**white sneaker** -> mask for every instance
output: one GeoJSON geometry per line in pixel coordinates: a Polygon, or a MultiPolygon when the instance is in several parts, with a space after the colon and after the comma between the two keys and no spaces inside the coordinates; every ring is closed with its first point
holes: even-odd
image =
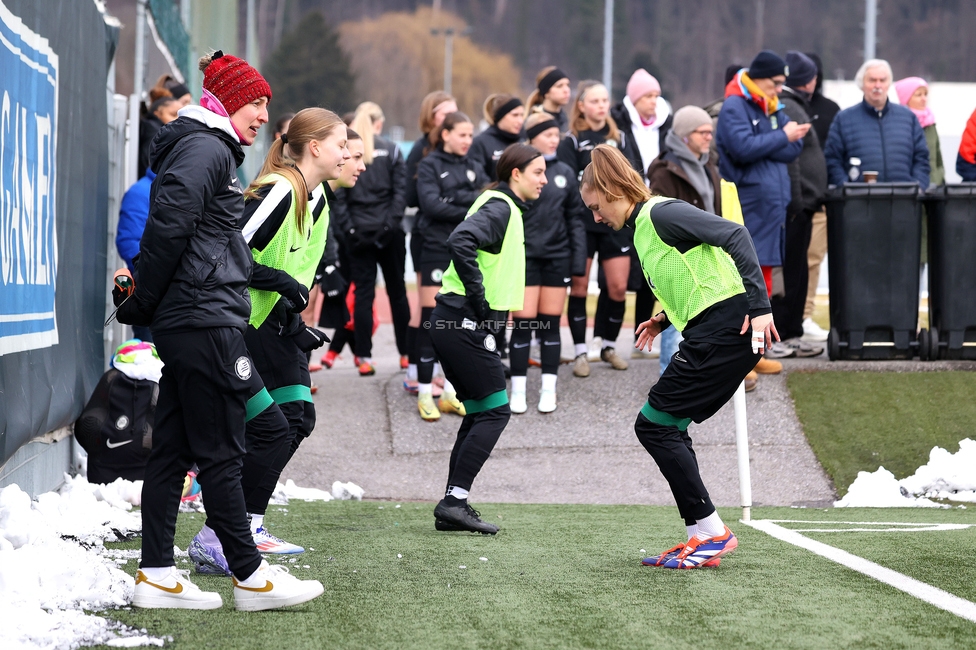
{"type": "Polygon", "coordinates": [[[239,581],[234,577],[234,594],[236,609],[240,611],[260,611],[296,605],[309,601],[323,594],[325,589],[318,580],[301,580],[291,575],[286,567],[279,565],[270,565],[263,560],[257,571],[245,581],[239,581]]]}
{"type": "Polygon", "coordinates": [[[590,361],[600,361],[601,359],[600,355],[603,348],[603,337],[594,337],[590,342],[587,354],[587,359],[590,361]]]}
{"type": "Polygon", "coordinates": [[[513,391],[510,400],[510,409],[513,413],[520,414],[525,413],[527,409],[526,392],[521,392],[513,391]]]}
{"type": "Polygon", "coordinates": [[[541,390],[540,397],[538,406],[538,410],[543,413],[550,413],[554,411],[557,405],[556,398],[556,392],[553,390],[541,390]]]}
{"type": "Polygon", "coordinates": [[[255,532],[252,535],[255,545],[260,553],[271,554],[282,554],[286,555],[304,553],[304,548],[300,546],[287,542],[273,535],[262,526],[255,532]]]}
{"type": "Polygon", "coordinates": [[[828,336],[828,331],[820,327],[812,318],[808,317],[803,321],[802,325],[804,333],[802,339],[809,341],[822,342],[827,340],[828,336]]]}
{"type": "Polygon", "coordinates": [[[221,608],[223,603],[221,596],[216,593],[203,591],[189,580],[189,570],[178,570],[175,566],[169,568],[169,573],[164,579],[157,581],[150,581],[141,569],[137,572],[132,605],[139,608],[157,608],[180,609],[207,610],[221,608]]]}

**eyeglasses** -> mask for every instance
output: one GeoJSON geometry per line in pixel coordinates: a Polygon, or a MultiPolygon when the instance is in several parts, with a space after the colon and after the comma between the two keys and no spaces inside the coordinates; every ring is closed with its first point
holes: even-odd
{"type": "Polygon", "coordinates": [[[714,136],[713,130],[703,130],[699,129],[692,132],[692,134],[696,134],[706,138],[710,138],[714,136]]]}

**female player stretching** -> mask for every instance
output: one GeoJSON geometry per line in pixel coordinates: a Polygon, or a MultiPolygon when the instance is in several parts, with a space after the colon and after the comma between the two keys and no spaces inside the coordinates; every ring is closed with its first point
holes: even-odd
{"type": "Polygon", "coordinates": [[[671,324],[685,337],[668,368],[653,387],[634,424],[637,437],[655,461],[669,483],[688,533],[688,541],[642,561],[646,565],[683,569],[717,565],[721,556],[735,549],[738,540],[722,522],[704,487],[687,427],[691,421],[700,423],[714,415],[730,398],[774,337],[778,340],[761,270],[750,236],[743,227],[677,200],[651,196],[640,176],[617,149],[602,144],[592,151],[592,161],[581,178],[581,195],[597,223],[604,223],[617,232],[626,226],[633,229],[635,244],[644,275],[665,310],[638,326],[637,348],[642,349],[671,324]]]}
{"type": "Polygon", "coordinates": [[[447,242],[451,261],[445,273],[432,315],[431,340],[447,379],[455,386],[458,399],[463,401],[465,412],[451,456],[446,495],[435,507],[435,527],[439,530],[464,530],[492,534],[498,532],[498,526],[483,521],[467,502],[468,493],[511,416],[503,367],[494,337],[489,330],[497,327],[496,321],[505,321],[505,312],[522,310],[525,284],[525,257],[522,215],[527,208],[526,202],[537,199],[546,183],[545,162],[541,153],[530,145],[516,144],[508,147],[500,157],[497,168],[499,181],[477,199],[469,210],[466,219],[454,229],[447,242]]]}

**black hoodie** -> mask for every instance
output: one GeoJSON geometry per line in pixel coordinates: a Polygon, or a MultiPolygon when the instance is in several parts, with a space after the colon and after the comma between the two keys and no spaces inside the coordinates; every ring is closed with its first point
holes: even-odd
{"type": "Polygon", "coordinates": [[[119,311],[119,322],[151,326],[153,333],[232,326],[244,332],[251,309],[248,287],[252,268],[252,256],[239,227],[244,207],[244,195],[235,171],[244,159],[244,152],[236,138],[229,133],[184,116],[162,127],[153,142],[150,154],[150,166],[158,174],[151,187],[149,214],[136,263],[136,291],[119,311]]]}
{"type": "Polygon", "coordinates": [[[593,218],[582,202],[576,175],[568,165],[556,159],[546,160],[546,174],[548,182],[543,188],[539,198],[531,203],[531,207],[523,216],[526,257],[542,259],[571,259],[571,273],[576,276],[584,275],[587,253],[584,220],[593,218]]]}
{"type": "Polygon", "coordinates": [[[447,240],[454,228],[464,220],[468,210],[481,193],[488,181],[480,164],[467,156],[459,156],[444,152],[442,148],[437,148],[421,161],[418,167],[417,189],[421,216],[418,225],[423,234],[423,260],[444,261],[449,259],[447,240]]]}
{"type": "Polygon", "coordinates": [[[513,134],[500,129],[495,125],[493,125],[475,137],[468,153],[468,157],[480,164],[486,176],[493,182],[497,180],[496,168],[498,160],[506,148],[512,144],[519,142],[522,138],[522,134],[513,134]]]}
{"type": "Polygon", "coordinates": [[[394,142],[375,135],[373,160],[362,174],[353,188],[341,188],[335,192],[338,201],[345,203],[345,210],[336,214],[333,223],[335,230],[342,233],[343,240],[351,252],[375,246],[381,249],[389,243],[391,234],[400,230],[406,204],[407,178],[405,164],[399,148],[394,142]]]}

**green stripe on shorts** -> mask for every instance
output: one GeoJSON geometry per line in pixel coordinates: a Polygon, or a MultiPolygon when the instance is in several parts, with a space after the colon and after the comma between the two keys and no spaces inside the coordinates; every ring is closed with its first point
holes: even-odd
{"type": "Polygon", "coordinates": [[[508,403],[508,395],[506,390],[502,389],[480,400],[468,400],[462,401],[467,414],[473,414],[490,410],[504,405],[508,403]]]}
{"type": "Polygon", "coordinates": [[[678,418],[662,411],[655,409],[647,401],[640,411],[645,418],[651,422],[665,426],[675,426],[681,431],[686,431],[688,426],[692,422],[691,418],[678,418]]]}

